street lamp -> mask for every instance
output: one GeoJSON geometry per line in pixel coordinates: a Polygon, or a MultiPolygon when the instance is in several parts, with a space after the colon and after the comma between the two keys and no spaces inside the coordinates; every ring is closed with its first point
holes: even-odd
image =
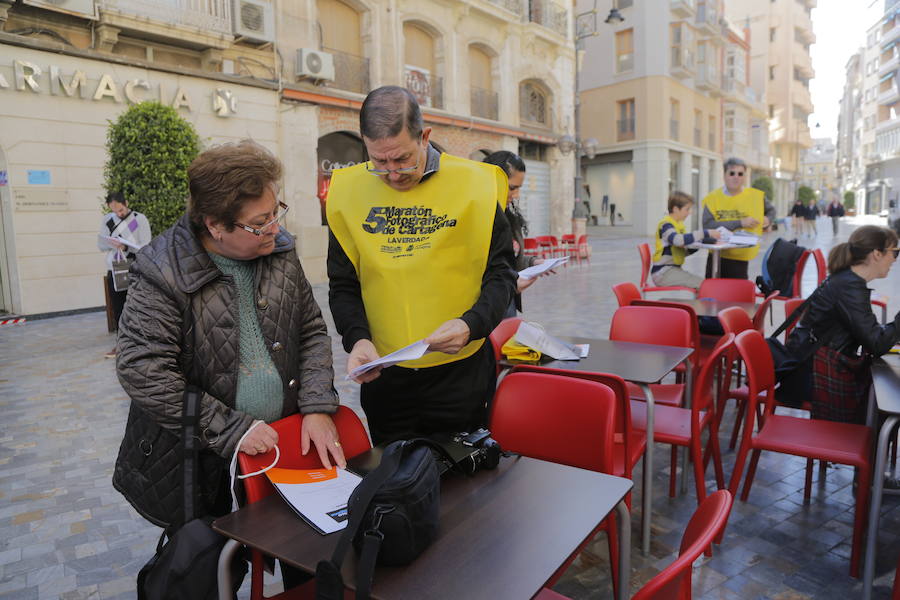
{"type": "Polygon", "coordinates": [[[617,4],[614,0],[613,5],[605,21],[608,24],[613,25],[617,25],[621,23],[625,20],[623,16],[618,12],[617,4]]]}

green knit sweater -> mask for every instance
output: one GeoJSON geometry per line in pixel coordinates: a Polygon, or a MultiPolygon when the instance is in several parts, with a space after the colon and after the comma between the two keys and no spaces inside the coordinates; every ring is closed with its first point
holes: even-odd
{"type": "Polygon", "coordinates": [[[281,417],[283,402],[283,387],[281,378],[268,352],[256,313],[254,288],[256,261],[244,261],[232,259],[210,252],[209,256],[220,270],[233,278],[238,298],[239,348],[239,368],[236,401],[236,409],[269,423],[281,417]]]}

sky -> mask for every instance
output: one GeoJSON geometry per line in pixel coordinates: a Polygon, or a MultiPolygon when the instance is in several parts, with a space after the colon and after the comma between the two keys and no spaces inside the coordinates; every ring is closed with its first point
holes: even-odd
{"type": "Polygon", "coordinates": [[[810,50],[815,76],[810,82],[810,91],[815,111],[810,115],[808,122],[812,138],[829,137],[836,140],[839,105],[845,81],[845,65],[852,54],[866,42],[866,30],[876,23],[884,12],[884,0],[818,0],[817,7],[812,10],[812,21],[816,39],[810,50]]]}

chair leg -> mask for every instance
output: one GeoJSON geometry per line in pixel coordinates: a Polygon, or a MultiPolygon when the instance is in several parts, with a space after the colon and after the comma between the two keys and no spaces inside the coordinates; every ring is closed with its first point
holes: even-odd
{"type": "Polygon", "coordinates": [[[761,452],[761,450],[757,449],[753,451],[750,462],[741,497],[741,501],[746,501],[749,495],[750,488],[752,487],[752,483],[755,476],[755,472],[757,467],[761,452]]]}
{"type": "Polygon", "coordinates": [[[678,450],[678,446],[673,444],[671,447],[670,478],[669,493],[669,497],[673,499],[676,495],[676,476],[677,468],[678,450]]]}
{"type": "Polygon", "coordinates": [[[869,497],[872,475],[872,468],[871,464],[857,468],[858,480],[855,513],[850,565],[850,575],[855,578],[860,578],[860,560],[869,507],[869,497]]]}
{"type": "Polygon", "coordinates": [[[711,455],[713,461],[717,485],[717,489],[725,489],[723,465],[721,458],[721,450],[718,435],[718,429],[715,425],[715,423],[711,423],[708,443],[706,452],[707,456],[704,460],[704,471],[711,455]]]}
{"type": "Polygon", "coordinates": [[[733,428],[729,444],[729,449],[734,450],[736,445],[737,439],[740,432],[743,421],[743,417],[746,405],[746,400],[737,400],[737,411],[733,428]]]}
{"type": "Polygon", "coordinates": [[[700,439],[692,439],[690,443],[690,453],[694,466],[695,483],[698,505],[706,498],[705,469],[703,464],[704,462],[701,456],[700,439]]]}
{"type": "Polygon", "coordinates": [[[805,472],[804,504],[809,504],[811,497],[812,474],[814,458],[807,458],[807,462],[805,472]]]}

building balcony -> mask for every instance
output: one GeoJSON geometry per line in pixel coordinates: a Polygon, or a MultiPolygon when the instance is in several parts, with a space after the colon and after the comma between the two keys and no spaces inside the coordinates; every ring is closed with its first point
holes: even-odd
{"type": "Polygon", "coordinates": [[[882,49],[886,47],[893,42],[897,41],[900,36],[900,22],[893,20],[882,30],[882,37],[880,41],[882,49]]]}
{"type": "Polygon", "coordinates": [[[411,91],[420,105],[440,109],[444,109],[443,98],[443,82],[441,77],[435,76],[428,73],[427,70],[417,69],[413,67],[405,67],[404,74],[405,87],[411,91]]]}
{"type": "Polygon", "coordinates": [[[696,10],[696,0],[670,0],[670,10],[673,15],[682,18],[694,17],[696,10]]]}
{"type": "Polygon", "coordinates": [[[498,93],[493,91],[471,86],[470,89],[470,110],[472,116],[493,120],[498,120],[499,112],[499,106],[498,93]]]}
{"type": "Polygon", "coordinates": [[[881,121],[876,124],[876,136],[890,130],[892,130],[900,126],[900,119],[892,118],[888,117],[881,121]]]}
{"type": "Polygon", "coordinates": [[[802,77],[806,79],[813,79],[815,74],[810,55],[803,46],[795,42],[793,45],[792,57],[791,57],[793,65],[799,72],[802,77]]]}
{"type": "MultiPolygon", "coordinates": [[[[884,89],[880,88],[876,100],[879,105],[885,106],[889,106],[899,101],[900,101],[900,89],[895,81],[892,81],[890,85],[885,86],[884,89]]],[[[896,76],[892,79],[896,80],[896,76]]]]}
{"type": "Polygon", "coordinates": [[[178,40],[182,45],[198,48],[224,48],[229,46],[233,40],[232,0],[98,0],[97,5],[100,10],[100,22],[111,25],[140,38],[178,40]]]}
{"type": "Polygon", "coordinates": [[[720,96],[721,92],[719,72],[715,66],[710,64],[698,64],[696,75],[694,80],[695,86],[698,90],[707,91],[713,96],[720,96]]]}
{"type": "Polygon", "coordinates": [[[733,77],[727,75],[723,75],[722,80],[722,90],[725,97],[730,100],[746,102],[746,93],[747,87],[745,83],[733,77]]]}
{"type": "Polygon", "coordinates": [[[551,30],[564,37],[567,37],[568,31],[568,24],[567,11],[560,6],[549,0],[538,1],[532,2],[529,17],[530,22],[538,24],[551,30]]]}
{"type": "Polygon", "coordinates": [[[680,46],[671,46],[670,53],[670,72],[672,76],[679,79],[683,79],[693,77],[695,73],[695,69],[693,57],[693,53],[687,48],[680,46]]]}
{"type": "Polygon", "coordinates": [[[524,13],[523,3],[519,0],[484,0],[489,3],[507,11],[520,18],[524,13]]]}
{"type": "Polygon", "coordinates": [[[698,5],[695,18],[695,24],[699,34],[704,35],[717,36],[721,35],[721,29],[718,14],[714,7],[704,3],[698,5]]]}
{"type": "Polygon", "coordinates": [[[369,67],[369,59],[340,51],[332,48],[323,47],[324,51],[332,55],[334,67],[335,79],[325,85],[329,87],[361,94],[366,94],[370,90],[369,67]]]}
{"type": "Polygon", "coordinates": [[[900,65],[900,49],[893,45],[889,51],[883,53],[879,61],[879,67],[877,73],[879,78],[880,78],[896,70],[900,65]]]}

